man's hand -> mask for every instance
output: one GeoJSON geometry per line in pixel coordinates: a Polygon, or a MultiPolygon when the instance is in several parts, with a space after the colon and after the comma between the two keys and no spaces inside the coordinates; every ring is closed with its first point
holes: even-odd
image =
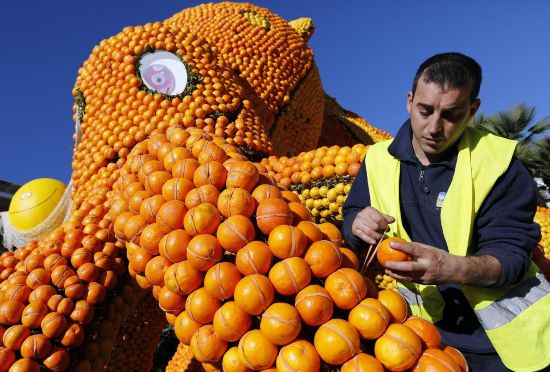
{"type": "Polygon", "coordinates": [[[453,255],[441,249],[424,244],[413,242],[409,243],[393,242],[389,245],[393,248],[409,254],[413,257],[413,261],[389,261],[386,265],[386,273],[396,279],[414,282],[422,284],[445,284],[450,283],[461,284],[465,284],[483,287],[490,286],[497,282],[500,277],[502,270],[500,262],[494,257],[486,255],[484,256],[474,256],[462,257],[453,255]]]}
{"type": "Polygon", "coordinates": [[[371,207],[367,207],[357,214],[352,225],[352,233],[357,237],[369,244],[374,245],[381,239],[389,224],[393,223],[396,219],[394,217],[386,215],[371,207]]]}

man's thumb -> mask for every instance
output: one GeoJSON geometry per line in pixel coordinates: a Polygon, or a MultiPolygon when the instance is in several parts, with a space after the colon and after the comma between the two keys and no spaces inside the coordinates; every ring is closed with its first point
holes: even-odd
{"type": "Polygon", "coordinates": [[[393,217],[389,215],[383,214],[382,212],[383,217],[384,217],[388,224],[390,224],[394,222],[395,222],[396,219],[393,217]]]}

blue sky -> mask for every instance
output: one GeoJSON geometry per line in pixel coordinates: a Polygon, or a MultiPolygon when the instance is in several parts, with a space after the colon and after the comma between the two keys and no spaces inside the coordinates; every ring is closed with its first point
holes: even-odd
{"type": "MultiPolygon", "coordinates": [[[[394,134],[407,116],[405,105],[406,94],[417,66],[428,57],[438,52],[457,51],[471,55],[483,66],[484,76],[480,97],[482,101],[480,111],[488,115],[503,111],[521,102],[537,108],[537,119],[550,115],[550,32],[548,25],[550,2],[545,0],[454,1],[446,0],[359,0],[349,1],[309,0],[253,1],[289,20],[305,16],[313,18],[317,28],[309,44],[314,51],[325,91],[348,109],[361,115],[377,127],[394,134]]],[[[61,0],[52,1],[0,0],[0,33],[3,39],[0,66],[2,74],[0,94],[0,179],[22,184],[36,178],[51,177],[66,182],[70,181],[73,131],[71,91],[79,68],[88,57],[93,47],[103,39],[120,32],[124,26],[163,20],[180,10],[201,3],[196,1],[97,0],[84,2],[61,0]]]]}

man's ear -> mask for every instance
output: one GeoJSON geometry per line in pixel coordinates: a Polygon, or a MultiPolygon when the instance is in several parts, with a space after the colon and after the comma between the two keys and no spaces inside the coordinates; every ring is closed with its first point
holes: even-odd
{"type": "Polygon", "coordinates": [[[409,113],[410,114],[412,106],[412,102],[413,102],[414,95],[412,91],[409,91],[407,94],[407,109],[409,113]]]}
{"type": "Polygon", "coordinates": [[[481,103],[479,98],[476,98],[471,104],[470,109],[469,116],[472,117],[475,115],[480,106],[480,102],[481,103]]]}

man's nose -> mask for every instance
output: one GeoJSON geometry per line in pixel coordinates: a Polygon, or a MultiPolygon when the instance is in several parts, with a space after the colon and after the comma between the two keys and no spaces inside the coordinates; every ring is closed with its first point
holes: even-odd
{"type": "Polygon", "coordinates": [[[440,132],[442,130],[443,126],[443,121],[441,115],[434,113],[430,118],[427,129],[430,134],[436,134],[440,132]]]}

